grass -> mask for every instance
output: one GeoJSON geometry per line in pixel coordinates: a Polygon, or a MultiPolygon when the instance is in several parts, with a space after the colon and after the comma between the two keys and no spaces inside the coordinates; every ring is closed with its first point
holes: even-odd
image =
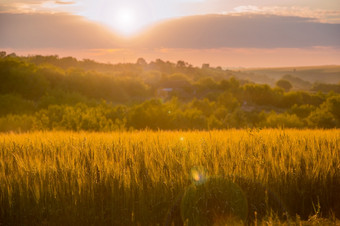
{"type": "Polygon", "coordinates": [[[148,131],[111,133],[40,132],[17,134],[0,134],[0,225],[170,225],[225,224],[231,221],[235,223],[284,224],[291,222],[298,224],[334,224],[340,217],[340,130],[279,130],[269,129],[267,130],[238,130],[199,132],[154,132],[148,131]]]}

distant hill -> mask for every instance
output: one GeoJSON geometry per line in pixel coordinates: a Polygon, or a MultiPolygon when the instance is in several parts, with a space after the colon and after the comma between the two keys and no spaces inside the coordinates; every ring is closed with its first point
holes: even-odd
{"type": "Polygon", "coordinates": [[[247,73],[252,73],[257,76],[261,75],[266,76],[270,79],[277,80],[285,76],[290,75],[294,77],[298,78],[311,83],[317,82],[324,83],[329,83],[334,84],[340,82],[340,66],[335,65],[333,66],[320,66],[300,67],[296,67],[274,68],[263,68],[243,69],[240,71],[247,73]]]}

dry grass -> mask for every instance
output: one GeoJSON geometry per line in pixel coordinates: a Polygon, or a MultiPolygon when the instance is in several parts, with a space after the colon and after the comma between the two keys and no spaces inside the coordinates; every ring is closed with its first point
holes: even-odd
{"type": "Polygon", "coordinates": [[[197,224],[189,220],[198,214],[206,224],[212,224],[226,218],[252,222],[256,219],[264,224],[274,224],[292,222],[299,224],[318,222],[325,218],[332,224],[340,215],[340,130],[272,130],[237,130],[202,132],[152,132],[148,131],[113,133],[39,132],[23,134],[0,134],[0,225],[146,225],[181,224],[183,219],[190,225],[197,224]],[[247,202],[245,207],[239,207],[234,197],[226,196],[226,190],[231,191],[247,202]],[[245,210],[241,208],[247,208],[247,217],[242,215],[245,210]]]}

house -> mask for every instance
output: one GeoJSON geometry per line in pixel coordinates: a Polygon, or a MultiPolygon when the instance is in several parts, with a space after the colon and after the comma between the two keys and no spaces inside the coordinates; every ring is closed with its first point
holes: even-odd
{"type": "Polygon", "coordinates": [[[161,88],[157,89],[157,94],[156,92],[157,97],[165,99],[169,97],[171,92],[173,92],[173,88],[161,88]]]}

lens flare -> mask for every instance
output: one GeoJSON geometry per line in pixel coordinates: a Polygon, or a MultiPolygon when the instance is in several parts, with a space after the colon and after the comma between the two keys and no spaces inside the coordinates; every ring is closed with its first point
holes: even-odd
{"type": "Polygon", "coordinates": [[[204,170],[203,169],[193,168],[191,171],[191,178],[195,184],[197,184],[204,183],[207,177],[204,170]]]}
{"type": "MultiPolygon", "coordinates": [[[[248,214],[248,204],[247,199],[242,189],[238,185],[227,179],[211,177],[205,180],[201,183],[195,183],[188,187],[181,201],[181,215],[183,222],[187,222],[190,225],[212,225],[241,224],[245,222],[248,214]]],[[[201,181],[201,175],[199,171],[192,170],[193,180],[201,181]]]]}

